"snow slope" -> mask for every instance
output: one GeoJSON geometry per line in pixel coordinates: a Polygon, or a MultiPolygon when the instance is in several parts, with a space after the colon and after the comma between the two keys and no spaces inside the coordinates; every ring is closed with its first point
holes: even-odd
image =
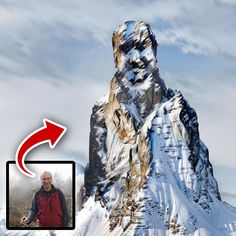
{"type": "Polygon", "coordinates": [[[180,91],[167,89],[164,82],[160,77],[156,63],[156,52],[157,44],[149,25],[142,22],[126,22],[113,33],[113,50],[117,71],[111,82],[109,94],[95,104],[91,118],[90,147],[90,158],[85,173],[83,208],[78,214],[77,235],[91,235],[95,224],[97,235],[236,235],[236,209],[221,200],[217,182],[214,177],[212,165],[209,160],[208,149],[200,139],[196,112],[188,103],[180,91]],[[86,221],[79,221],[80,217],[86,221]]]}

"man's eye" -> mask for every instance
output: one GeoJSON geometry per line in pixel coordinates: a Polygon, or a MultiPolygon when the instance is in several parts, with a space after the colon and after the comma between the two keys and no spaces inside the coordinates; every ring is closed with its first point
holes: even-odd
{"type": "Polygon", "coordinates": [[[151,41],[147,39],[145,40],[135,47],[140,51],[143,51],[145,49],[149,46],[151,45],[151,41]]]}
{"type": "Polygon", "coordinates": [[[145,45],[141,44],[139,45],[137,45],[136,48],[138,50],[141,52],[142,51],[145,49],[145,45]]]}
{"type": "Polygon", "coordinates": [[[134,45],[130,43],[125,43],[127,44],[120,45],[119,48],[123,53],[127,54],[134,46],[134,45]]]}

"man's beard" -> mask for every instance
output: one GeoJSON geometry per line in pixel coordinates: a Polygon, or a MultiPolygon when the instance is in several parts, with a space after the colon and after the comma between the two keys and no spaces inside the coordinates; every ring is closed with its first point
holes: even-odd
{"type": "Polygon", "coordinates": [[[146,66],[142,68],[138,67],[134,67],[130,70],[132,71],[132,75],[130,79],[129,79],[133,84],[137,83],[141,83],[145,81],[148,77],[152,76],[154,71],[157,71],[157,67],[155,62],[151,62],[153,63],[150,63],[146,66]]]}

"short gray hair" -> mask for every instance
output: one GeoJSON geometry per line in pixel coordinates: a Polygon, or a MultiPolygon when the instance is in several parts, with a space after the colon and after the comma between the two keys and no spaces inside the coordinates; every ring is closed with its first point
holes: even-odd
{"type": "Polygon", "coordinates": [[[47,171],[44,171],[41,175],[41,179],[42,179],[44,174],[48,174],[52,179],[52,175],[51,172],[47,171]]]}

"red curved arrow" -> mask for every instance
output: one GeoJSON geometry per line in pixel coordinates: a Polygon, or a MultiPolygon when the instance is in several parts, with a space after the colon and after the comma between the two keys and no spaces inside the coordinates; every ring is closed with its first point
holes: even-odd
{"type": "Polygon", "coordinates": [[[33,177],[35,176],[35,174],[26,168],[24,161],[25,158],[28,152],[37,146],[38,146],[44,143],[48,142],[51,149],[54,148],[64,134],[66,132],[67,128],[55,122],[51,121],[47,119],[43,119],[44,125],[42,128],[36,130],[25,138],[20,145],[17,150],[16,155],[15,157],[17,166],[22,173],[28,176],[33,177]]]}

